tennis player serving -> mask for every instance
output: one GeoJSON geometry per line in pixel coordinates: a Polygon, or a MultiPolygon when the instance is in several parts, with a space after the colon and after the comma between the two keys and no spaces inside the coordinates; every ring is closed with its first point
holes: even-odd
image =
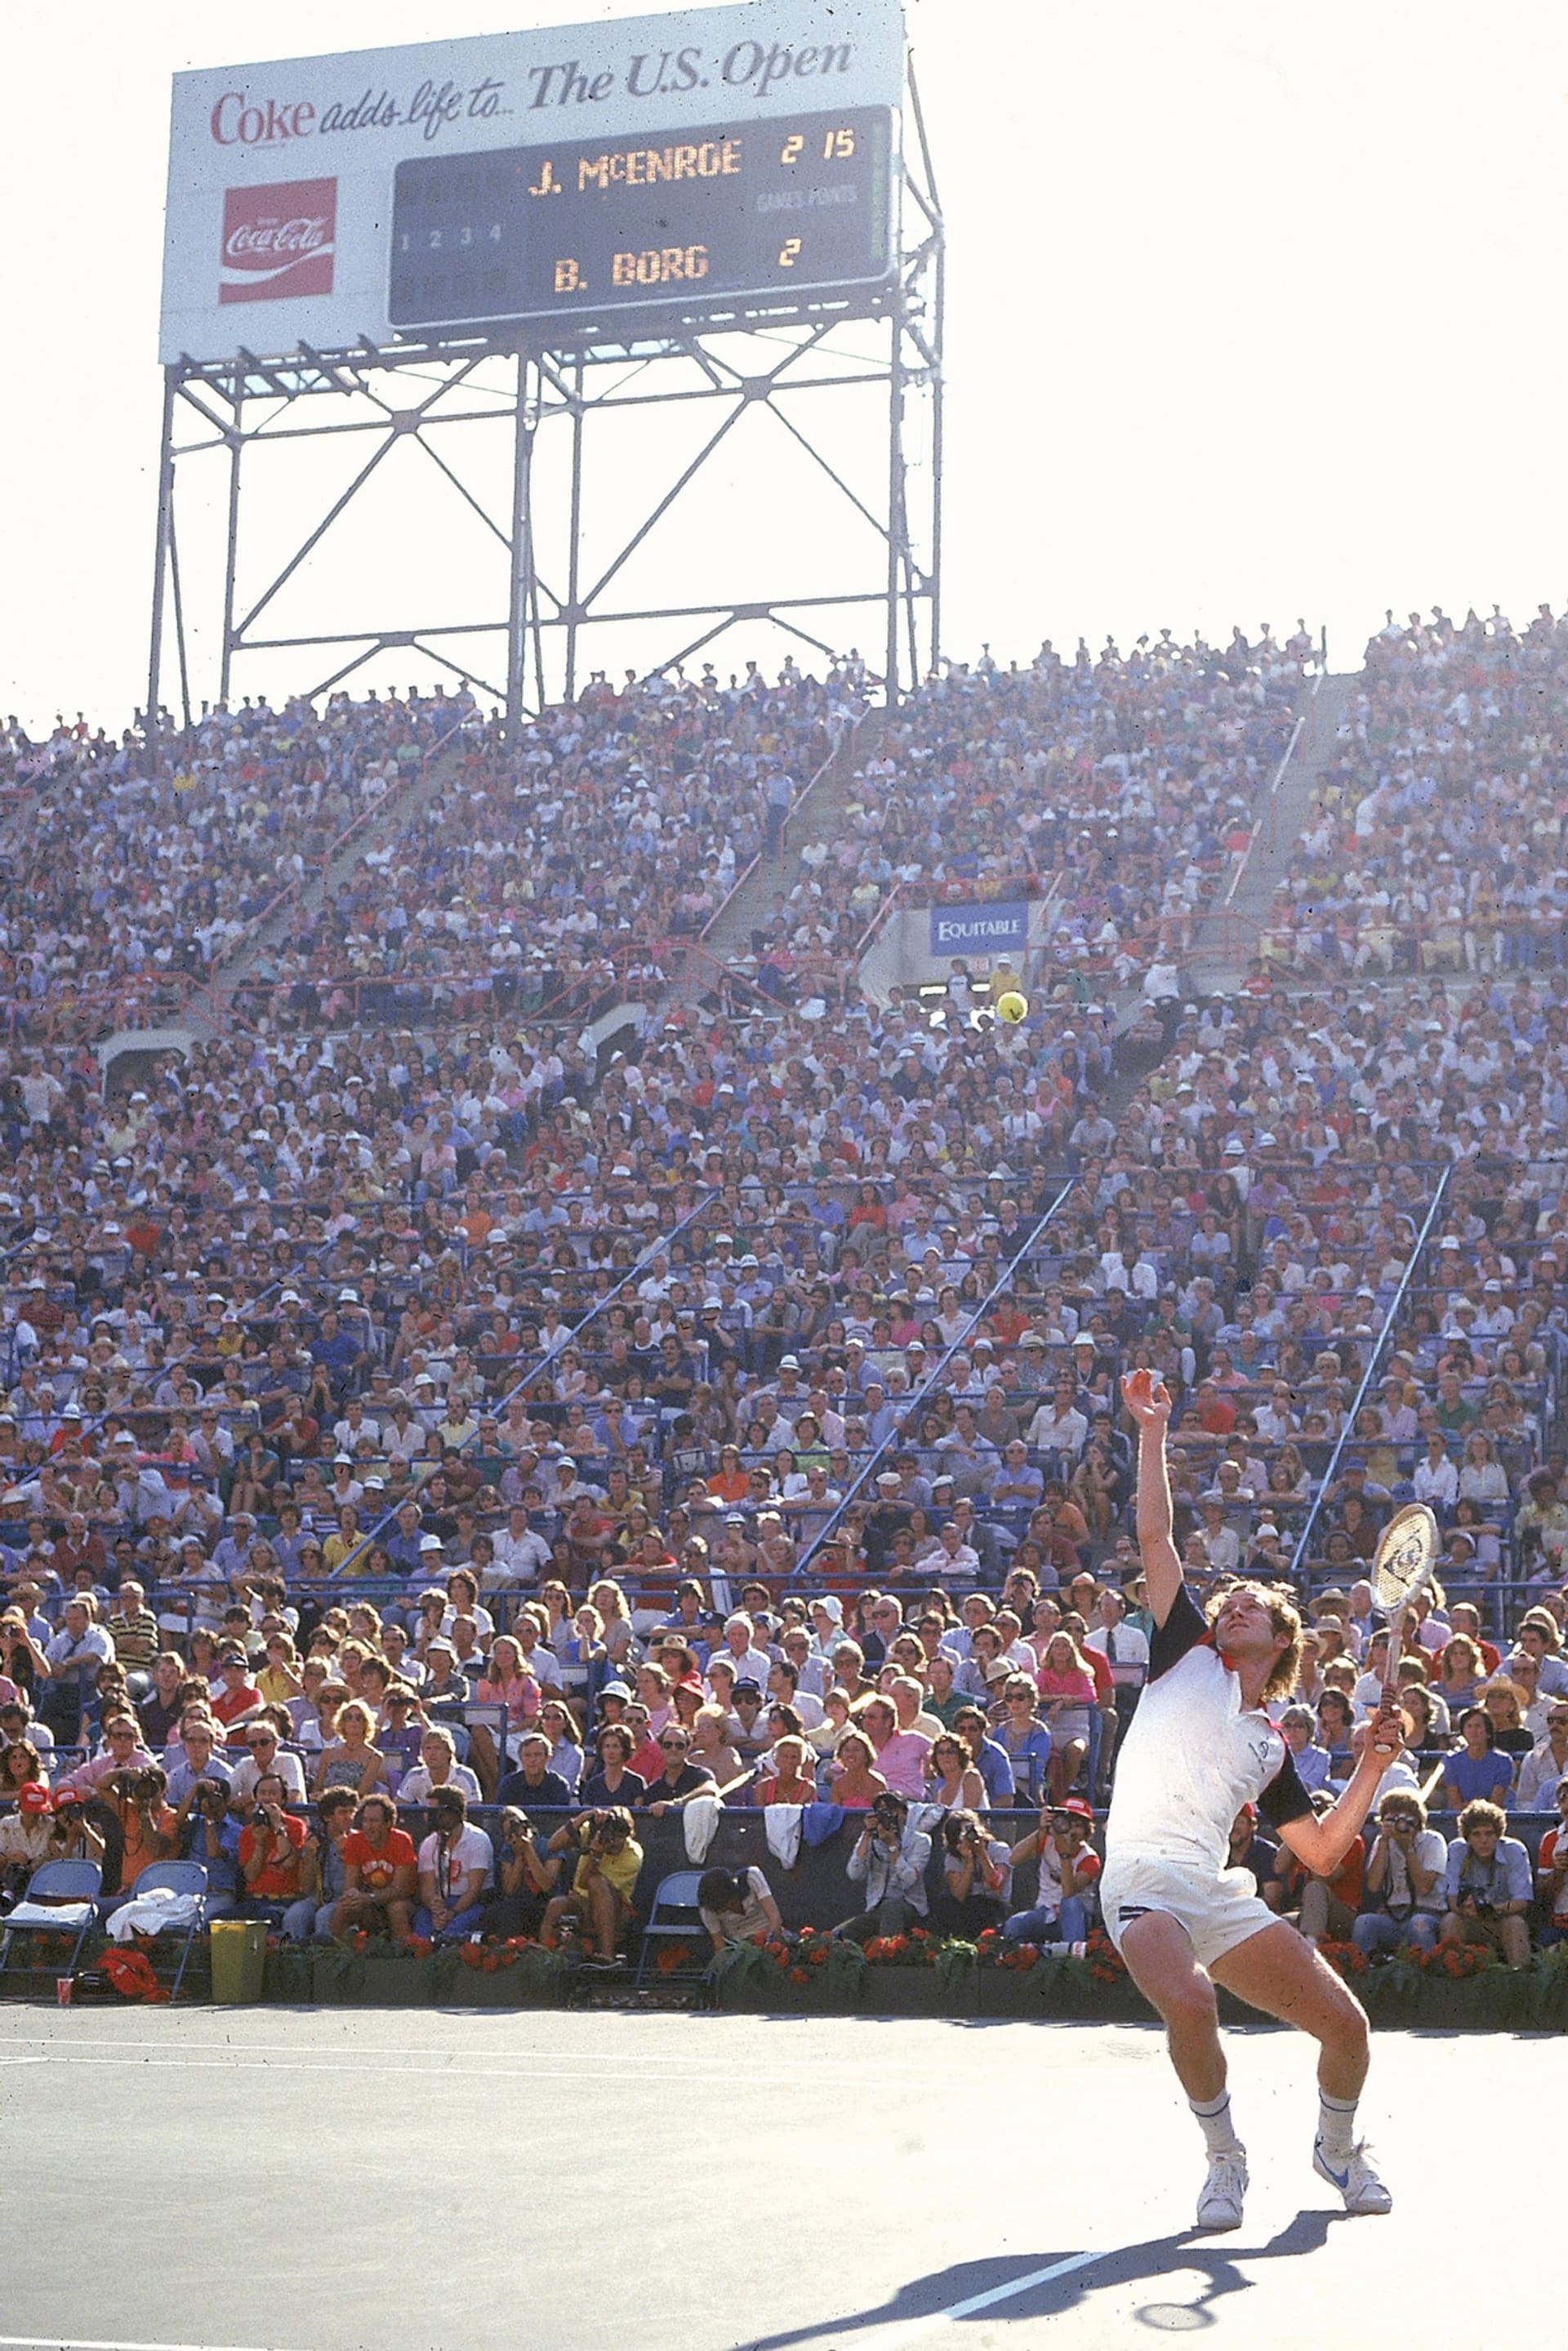
{"type": "Polygon", "coordinates": [[[1354,2214],[1386,2213],[1393,2201],[1355,2135],[1355,2108],[1368,2066],[1368,2023],[1360,2004],[1309,1942],[1263,1905],[1248,1873],[1227,1866],[1231,1823],[1250,1802],[1303,1865],[1322,1876],[1336,1870],[1366,1818],[1382,1774],[1401,1743],[1392,1693],[1387,1691],[1355,1771],[1331,1812],[1316,1816],[1283,1740],[1262,1706],[1294,1685],[1302,1621],[1286,1596],[1268,1586],[1241,1582],[1210,1599],[1206,1617],[1186,1588],[1174,1542],[1165,1438],[1172,1399],[1147,1368],[1123,1380],[1123,1397],[1139,1432],[1136,1526],[1153,1620],[1148,1681],[1119,1754],[1107,1826],[1102,1902],[1106,1926],[1135,1981],[1166,2022],[1169,2056],[1206,2139],[1210,2163],[1196,2217],[1201,2230],[1238,2228],[1248,2179],[1244,2150],[1232,2126],[1213,1985],[1309,2033],[1319,2043],[1320,2109],[1313,2164],[1354,2214]]]}

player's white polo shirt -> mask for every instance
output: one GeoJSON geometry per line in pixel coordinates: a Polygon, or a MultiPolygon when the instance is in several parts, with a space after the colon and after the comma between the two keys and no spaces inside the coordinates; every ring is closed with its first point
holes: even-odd
{"type": "Polygon", "coordinates": [[[1230,1825],[1249,1802],[1275,1828],[1313,1812],[1281,1733],[1261,1708],[1244,1707],[1237,1677],[1218,1653],[1204,1618],[1184,1585],[1167,1617],[1151,1636],[1150,1677],[1118,1755],[1108,1823],[1101,1904],[1113,1941],[1131,1917],[1155,1909],[1178,1917],[1190,1934],[1198,1958],[1206,1964],[1273,1920],[1248,1872],[1228,1867],[1230,1825]]]}

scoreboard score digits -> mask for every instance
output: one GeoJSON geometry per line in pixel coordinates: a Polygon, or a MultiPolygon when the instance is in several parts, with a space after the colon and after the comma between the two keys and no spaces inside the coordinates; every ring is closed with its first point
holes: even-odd
{"type": "Polygon", "coordinates": [[[388,314],[395,329],[415,330],[639,310],[729,310],[738,298],[757,298],[774,308],[805,297],[884,286],[893,270],[892,114],[887,108],[853,108],[630,138],[407,158],[395,170],[388,314]]]}

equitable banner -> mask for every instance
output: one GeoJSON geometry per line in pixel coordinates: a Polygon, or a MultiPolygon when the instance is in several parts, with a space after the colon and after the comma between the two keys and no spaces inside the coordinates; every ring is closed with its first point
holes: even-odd
{"type": "Polygon", "coordinates": [[[1003,902],[981,904],[950,904],[930,908],[930,953],[935,956],[955,956],[971,953],[1024,952],[1028,938],[1029,907],[1027,902],[1003,902]]]}

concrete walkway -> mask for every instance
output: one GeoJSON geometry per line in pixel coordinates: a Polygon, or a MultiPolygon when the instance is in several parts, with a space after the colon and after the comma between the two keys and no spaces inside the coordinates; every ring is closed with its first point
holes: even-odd
{"type": "Polygon", "coordinates": [[[381,851],[425,815],[450,781],[462,754],[464,738],[459,732],[427,760],[414,781],[389,794],[362,828],[325,868],[309,868],[297,893],[279,908],[272,918],[244,938],[234,954],[219,965],[182,1014],[180,1024],[202,1038],[216,1034],[224,1024],[223,1017],[238,988],[310,917],[371,852],[381,851]],[[213,1018],[213,997],[217,999],[218,1018],[213,1018]]]}
{"type": "MultiPolygon", "coordinates": [[[[847,805],[859,795],[853,778],[879,743],[885,714],[873,709],[844,734],[828,767],[786,822],[779,858],[759,857],[725,903],[702,944],[707,955],[725,966],[751,953],[753,931],[766,925],[775,893],[788,887],[795,872],[800,849],[809,840],[836,841],[844,830],[847,805]]],[[[691,1001],[699,1000],[711,985],[711,967],[693,956],[681,984],[672,991],[691,1001]]]]}
{"type": "Polygon", "coordinates": [[[1305,825],[1314,787],[1338,747],[1339,730],[1359,681],[1355,675],[1328,675],[1305,691],[1297,708],[1303,729],[1262,814],[1251,852],[1237,880],[1197,931],[1189,961],[1189,974],[1196,993],[1233,994],[1242,986],[1257,937],[1305,825]]]}

